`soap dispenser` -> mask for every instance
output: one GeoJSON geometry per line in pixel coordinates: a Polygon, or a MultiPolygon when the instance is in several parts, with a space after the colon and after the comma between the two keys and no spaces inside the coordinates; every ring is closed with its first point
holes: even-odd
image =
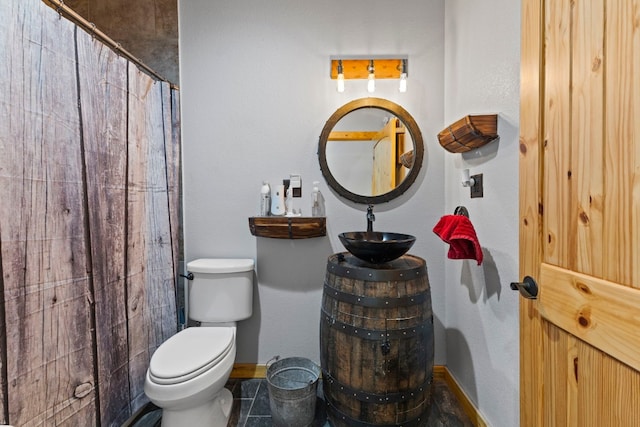
{"type": "Polygon", "coordinates": [[[324,198],[318,187],[319,183],[318,181],[313,181],[312,200],[312,205],[311,209],[312,217],[321,217],[325,216],[324,198]]]}

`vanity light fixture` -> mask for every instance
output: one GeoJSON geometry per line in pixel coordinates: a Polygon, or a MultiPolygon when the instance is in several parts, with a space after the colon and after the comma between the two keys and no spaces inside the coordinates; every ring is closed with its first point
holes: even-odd
{"type": "Polygon", "coordinates": [[[337,90],[339,93],[343,93],[345,89],[344,76],[344,72],[342,62],[342,60],[338,60],[337,71],[337,90]]]}
{"type": "Polygon", "coordinates": [[[399,87],[399,92],[404,93],[406,92],[407,88],[407,64],[406,59],[402,59],[402,67],[400,76],[399,87]]]}
{"type": "Polygon", "coordinates": [[[370,94],[371,93],[375,92],[375,72],[374,61],[370,60],[368,68],[367,90],[370,94]]]}
{"type": "Polygon", "coordinates": [[[367,81],[367,91],[370,93],[375,92],[376,80],[381,79],[395,79],[399,81],[400,92],[406,91],[408,70],[408,57],[400,55],[390,55],[385,56],[349,56],[331,57],[330,64],[330,78],[336,80],[336,90],[341,93],[345,91],[345,80],[359,79],[367,81]]]}

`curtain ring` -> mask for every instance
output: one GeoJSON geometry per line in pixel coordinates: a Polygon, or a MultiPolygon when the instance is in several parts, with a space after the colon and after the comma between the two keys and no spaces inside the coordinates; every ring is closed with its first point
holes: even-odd
{"type": "Polygon", "coordinates": [[[58,7],[57,5],[56,11],[58,14],[60,19],[62,18],[62,14],[64,6],[64,0],[58,0],[58,7]]]}

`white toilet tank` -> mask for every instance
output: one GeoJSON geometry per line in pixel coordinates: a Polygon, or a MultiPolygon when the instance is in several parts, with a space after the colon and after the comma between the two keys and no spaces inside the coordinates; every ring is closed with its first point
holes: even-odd
{"type": "Polygon", "coordinates": [[[195,259],[187,264],[187,271],[194,274],[193,280],[189,281],[188,306],[188,315],[190,319],[207,323],[239,321],[248,318],[252,315],[253,301],[254,259],[195,259]]]}

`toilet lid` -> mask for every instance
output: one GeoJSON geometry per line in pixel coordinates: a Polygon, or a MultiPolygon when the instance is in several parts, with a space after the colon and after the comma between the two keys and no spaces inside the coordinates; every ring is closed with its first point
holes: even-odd
{"type": "Polygon", "coordinates": [[[154,382],[158,384],[175,384],[186,381],[199,375],[217,364],[219,360],[225,357],[234,345],[234,327],[190,327],[176,334],[163,343],[154,353],[150,362],[149,373],[154,382]]]}

